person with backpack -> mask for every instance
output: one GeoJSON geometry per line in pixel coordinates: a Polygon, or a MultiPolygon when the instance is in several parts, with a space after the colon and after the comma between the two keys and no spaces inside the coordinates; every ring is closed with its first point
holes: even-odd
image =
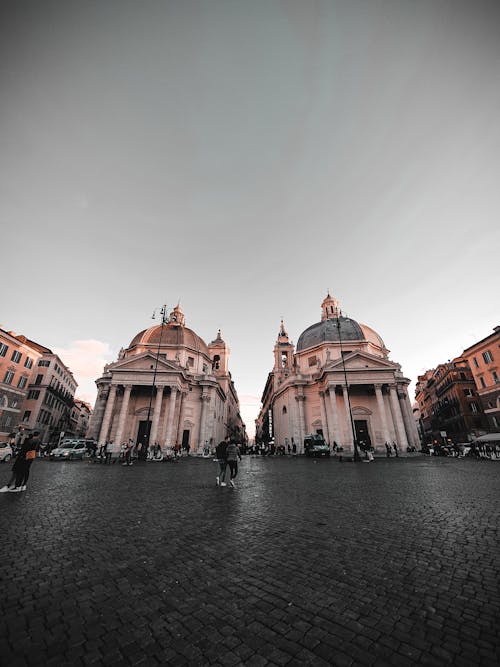
{"type": "Polygon", "coordinates": [[[229,483],[232,488],[235,488],[234,480],[238,473],[238,458],[241,462],[241,455],[239,447],[237,443],[232,440],[228,445],[226,449],[226,462],[230,469],[230,478],[229,483]]]}

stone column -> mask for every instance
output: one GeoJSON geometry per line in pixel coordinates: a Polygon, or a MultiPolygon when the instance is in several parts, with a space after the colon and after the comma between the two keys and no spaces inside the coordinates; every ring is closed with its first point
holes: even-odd
{"type": "Polygon", "coordinates": [[[349,397],[347,387],[346,385],[342,385],[343,396],[344,400],[345,411],[345,415],[347,426],[347,444],[352,450],[354,446],[352,428],[351,417],[349,409],[349,397]]]}
{"type": "Polygon", "coordinates": [[[203,393],[201,397],[202,404],[201,408],[200,423],[199,432],[197,453],[202,454],[203,450],[205,435],[205,423],[207,407],[210,400],[210,396],[203,393]]]}
{"type": "Polygon", "coordinates": [[[132,385],[125,385],[124,390],[120,412],[116,437],[116,441],[119,446],[122,442],[126,419],[127,415],[130,396],[132,389],[132,385]]]}
{"type": "Polygon", "coordinates": [[[96,402],[95,403],[94,409],[89,421],[89,425],[87,431],[87,437],[92,438],[98,441],[104,415],[106,404],[106,400],[107,391],[100,386],[96,402]]]}
{"type": "Polygon", "coordinates": [[[415,433],[413,416],[409,402],[408,398],[405,391],[405,396],[400,396],[399,400],[403,417],[408,443],[413,446],[418,446],[418,440],[415,440],[415,433]]]}
{"type": "Polygon", "coordinates": [[[331,436],[332,440],[331,444],[333,445],[334,440],[338,445],[342,445],[344,439],[341,434],[339,426],[339,417],[337,408],[335,388],[335,384],[330,384],[329,387],[330,409],[332,427],[330,431],[331,436]]]}
{"type": "Polygon", "coordinates": [[[382,426],[383,436],[385,441],[390,443],[391,437],[388,428],[387,416],[384,403],[382,392],[382,384],[374,384],[375,391],[378,409],[382,426]]]}
{"type": "Polygon", "coordinates": [[[320,400],[320,407],[321,415],[324,431],[324,435],[326,442],[330,443],[330,438],[326,406],[325,398],[325,394],[324,390],[319,392],[320,400]]]}
{"type": "Polygon", "coordinates": [[[110,424],[115,401],[117,385],[111,384],[109,390],[104,416],[99,436],[99,443],[102,444],[108,439],[110,424]]]}
{"type": "Polygon", "coordinates": [[[179,412],[178,421],[175,429],[175,433],[174,442],[180,442],[182,438],[182,432],[184,419],[186,396],[187,392],[179,390],[179,412]]]}
{"type": "Polygon", "coordinates": [[[403,419],[399,402],[396,392],[397,392],[396,387],[389,385],[389,393],[393,414],[394,421],[397,435],[399,448],[405,450],[408,445],[403,419]]]}
{"type": "Polygon", "coordinates": [[[305,435],[304,412],[304,405],[305,397],[302,395],[298,395],[295,397],[298,404],[299,418],[299,438],[300,440],[297,447],[298,452],[301,453],[303,452],[304,439],[305,435]]]}
{"type": "Polygon", "coordinates": [[[177,387],[171,387],[170,399],[168,409],[168,415],[166,423],[166,434],[165,438],[166,446],[169,447],[173,445],[172,440],[172,434],[174,431],[174,421],[175,409],[177,394],[177,387]]]}
{"type": "Polygon", "coordinates": [[[156,386],[156,392],[155,403],[154,407],[149,442],[150,447],[154,445],[158,438],[158,430],[161,412],[161,408],[162,404],[164,386],[156,386]]]}

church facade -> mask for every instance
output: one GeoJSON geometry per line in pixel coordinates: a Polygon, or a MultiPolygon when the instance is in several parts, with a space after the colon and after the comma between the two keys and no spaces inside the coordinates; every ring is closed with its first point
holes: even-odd
{"type": "Polygon", "coordinates": [[[256,422],[257,439],[265,442],[274,441],[275,445],[295,448],[298,453],[302,453],[305,435],[319,432],[329,444],[341,446],[345,453],[354,452],[355,443],[371,446],[379,453],[385,453],[385,443],[396,443],[400,452],[406,452],[409,447],[419,447],[419,439],[408,394],[409,379],[403,376],[400,365],[390,360],[389,353],[381,337],[371,328],[342,315],[338,301],[328,294],[322,304],[321,321],[307,328],[299,337],[296,350],[282,323],[274,349],[274,369],[269,373],[262,397],[262,407],[256,422]]]}
{"type": "Polygon", "coordinates": [[[168,316],[163,315],[162,324],[153,326],[137,334],[126,349],[122,349],[117,360],[105,366],[102,376],[96,380],[98,393],[87,436],[102,444],[109,441],[111,449],[117,450],[123,442],[133,441],[139,445],[158,443],[163,450],[177,443],[192,452],[201,454],[207,446],[211,449],[228,434],[239,439],[245,439],[244,426],[241,418],[237,393],[228,368],[230,350],[220,334],[208,345],[193,331],[186,326],[184,314],[179,304],[168,316]]]}

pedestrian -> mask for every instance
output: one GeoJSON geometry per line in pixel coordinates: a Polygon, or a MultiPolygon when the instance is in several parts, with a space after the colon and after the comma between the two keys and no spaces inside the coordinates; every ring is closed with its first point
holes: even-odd
{"type": "Polygon", "coordinates": [[[1,491],[20,492],[27,490],[26,489],[32,463],[36,456],[36,452],[40,447],[39,431],[35,431],[34,433],[27,436],[21,445],[12,470],[15,475],[15,479],[14,486],[12,486],[12,478],[6,487],[2,487],[1,491]]]}
{"type": "Polygon", "coordinates": [[[130,466],[132,465],[131,457],[133,444],[129,442],[127,443],[123,443],[124,461],[121,465],[130,466]]]}
{"type": "Polygon", "coordinates": [[[232,488],[235,488],[234,480],[238,473],[238,458],[241,462],[241,455],[240,451],[239,446],[236,442],[232,441],[228,445],[226,449],[226,457],[227,464],[230,469],[230,478],[229,483],[232,488]]]}
{"type": "Polygon", "coordinates": [[[397,442],[393,441],[393,448],[395,456],[396,457],[400,456],[399,455],[398,452],[398,448],[396,443],[397,442]]]}
{"type": "Polygon", "coordinates": [[[292,452],[293,456],[296,456],[297,454],[297,446],[295,442],[293,442],[292,447],[292,452]]]}
{"type": "Polygon", "coordinates": [[[386,457],[389,458],[391,457],[391,447],[390,443],[386,441],[385,443],[386,453],[386,457]]]}
{"type": "Polygon", "coordinates": [[[217,461],[219,468],[218,474],[216,478],[216,482],[217,486],[226,486],[225,478],[226,472],[227,463],[226,458],[226,451],[229,444],[230,440],[229,436],[226,436],[224,440],[219,443],[216,448],[216,457],[215,461],[217,461]]]}

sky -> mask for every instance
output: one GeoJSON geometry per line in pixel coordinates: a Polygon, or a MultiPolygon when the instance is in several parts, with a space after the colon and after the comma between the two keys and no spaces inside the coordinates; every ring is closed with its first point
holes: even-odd
{"type": "Polygon", "coordinates": [[[252,433],[282,316],[292,341],[321,317],[321,303],[328,290],[339,300],[344,314],[376,329],[411,383],[411,399],[417,375],[455,356],[499,325],[500,93],[500,8],[496,2],[428,0],[181,0],[12,2],[0,2],[0,253],[1,259],[0,324],[53,349],[72,370],[79,385],[77,396],[94,402],[96,378],[139,331],[153,324],[151,312],[165,304],[172,309],[180,299],[188,326],[209,343],[220,329],[231,350],[230,365],[248,432],[252,433]]]}

